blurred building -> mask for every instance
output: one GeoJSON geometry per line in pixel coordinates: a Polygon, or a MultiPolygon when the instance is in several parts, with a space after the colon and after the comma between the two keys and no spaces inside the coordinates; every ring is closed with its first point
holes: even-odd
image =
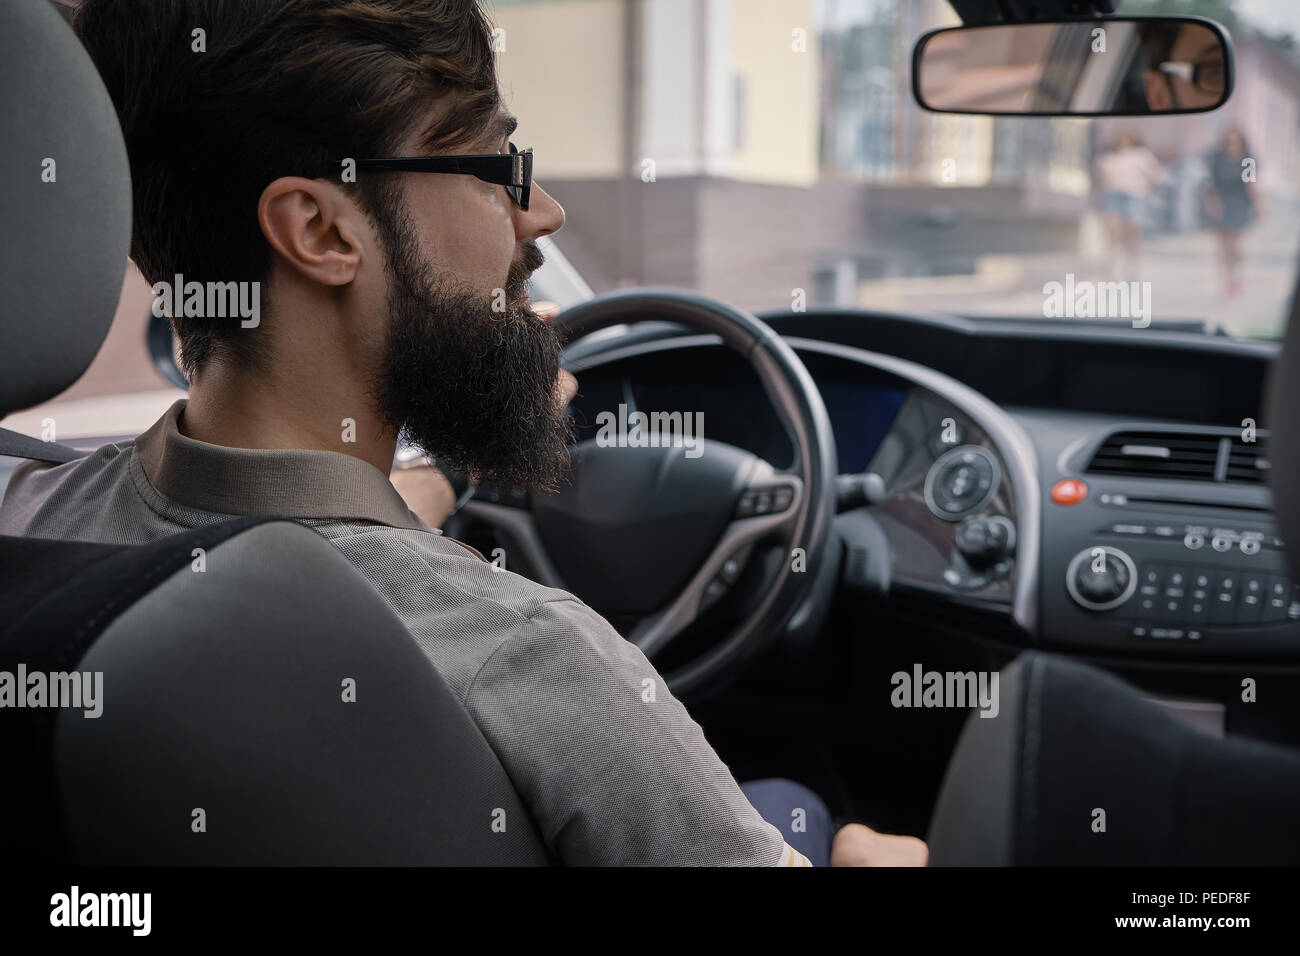
{"type": "Polygon", "coordinates": [[[909,87],[912,42],[927,29],[958,23],[946,0],[497,0],[492,15],[503,31],[500,70],[507,95],[521,122],[518,142],[536,147],[538,178],[569,213],[560,245],[597,291],[633,283],[699,288],[749,308],[782,307],[802,288],[811,302],[854,302],[862,280],[972,273],[980,255],[1073,248],[1088,192],[1088,120],[1058,122],[933,115],[916,107],[909,87]]]}
{"type": "Polygon", "coordinates": [[[826,230],[839,235],[853,229],[853,188],[818,190],[819,52],[812,0],[497,0],[491,11],[503,31],[499,67],[507,100],[521,122],[516,142],[536,148],[538,179],[565,207],[569,222],[559,239],[567,255],[597,291],[629,284],[659,284],[703,288],[743,304],[789,302],[791,291],[811,275],[809,239],[826,230]]]}

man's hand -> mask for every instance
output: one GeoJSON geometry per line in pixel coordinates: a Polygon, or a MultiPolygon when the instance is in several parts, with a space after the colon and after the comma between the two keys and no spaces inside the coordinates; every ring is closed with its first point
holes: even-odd
{"type": "MultiPolygon", "coordinates": [[[[557,402],[561,408],[568,405],[577,393],[578,383],[571,373],[561,369],[558,374],[555,389],[557,402]]],[[[559,304],[549,301],[541,300],[530,303],[531,311],[539,318],[548,323],[560,312],[559,304]]]]}
{"type": "Polygon", "coordinates": [[[869,866],[920,867],[926,865],[928,858],[928,846],[921,840],[914,837],[878,833],[865,825],[853,823],[846,825],[839,830],[833,840],[831,855],[831,866],[869,866]]]}

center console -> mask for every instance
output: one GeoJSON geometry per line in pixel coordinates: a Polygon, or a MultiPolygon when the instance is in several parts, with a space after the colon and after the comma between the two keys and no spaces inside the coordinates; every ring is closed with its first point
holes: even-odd
{"type": "Polygon", "coordinates": [[[1043,562],[1042,622],[1043,642],[1150,654],[1300,657],[1300,588],[1289,580],[1283,546],[1266,508],[1248,504],[1252,496],[1239,493],[1240,505],[1224,507],[1224,501],[1195,501],[1196,490],[1139,490],[1117,479],[1087,479],[1085,498],[1069,506],[1046,505],[1045,538],[1053,543],[1043,562]]]}

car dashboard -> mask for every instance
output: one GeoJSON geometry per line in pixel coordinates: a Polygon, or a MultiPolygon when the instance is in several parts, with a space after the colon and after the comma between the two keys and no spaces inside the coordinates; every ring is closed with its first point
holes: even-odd
{"type": "MultiPolygon", "coordinates": [[[[834,431],[841,475],[878,475],[884,492],[869,508],[844,508],[835,520],[842,545],[839,591],[883,599],[925,618],[949,617],[997,641],[1091,656],[1158,660],[1294,660],[1300,656],[1300,590],[1288,579],[1283,547],[1272,521],[1266,431],[1259,419],[1270,348],[1262,343],[1226,344],[1179,334],[1141,338],[1084,328],[1070,335],[1049,328],[1040,340],[1028,327],[954,322],[937,330],[914,322],[913,337],[931,333],[933,354],[949,372],[918,360],[928,349],[872,315],[849,313],[832,322],[768,316],[803,360],[823,397],[834,431]],[[1041,347],[1056,336],[1055,350],[1075,354],[1062,378],[1104,383],[1090,403],[1069,383],[1031,393],[1021,383],[1041,378],[1054,361],[1041,347]],[[1252,383],[1218,408],[1195,381],[1204,365],[1219,362],[1219,381],[1242,377],[1252,383]],[[999,403],[975,387],[990,334],[1003,356],[999,403]],[[872,321],[895,355],[855,343],[872,321]],[[969,362],[956,361],[944,334],[970,336],[969,362]],[[1171,418],[1168,388],[1148,389],[1144,379],[1181,390],[1186,412],[1171,418]],[[1089,348],[1105,358],[1106,366],[1086,367],[1089,348]],[[1116,375],[1145,361],[1147,375],[1116,375]]],[[[665,328],[570,352],[582,388],[573,415],[582,439],[600,412],[622,405],[641,411],[701,412],[705,435],[760,455],[778,469],[791,464],[792,448],[755,375],[715,338],[665,328]]]]}

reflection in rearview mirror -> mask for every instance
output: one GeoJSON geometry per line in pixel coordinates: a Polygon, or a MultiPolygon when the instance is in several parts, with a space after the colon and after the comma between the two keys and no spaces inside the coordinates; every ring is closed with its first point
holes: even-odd
{"type": "Polygon", "coordinates": [[[913,54],[913,88],[921,106],[939,112],[1042,115],[1135,115],[1202,112],[1215,109],[1227,99],[1232,87],[1230,43],[1219,25],[1204,19],[1148,17],[948,28],[932,32],[920,38],[913,54]]]}

